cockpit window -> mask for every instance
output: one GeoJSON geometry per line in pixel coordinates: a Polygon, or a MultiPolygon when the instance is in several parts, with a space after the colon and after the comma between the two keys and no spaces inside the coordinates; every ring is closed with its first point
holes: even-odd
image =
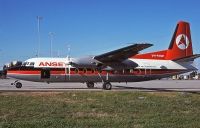
{"type": "Polygon", "coordinates": [[[23,66],[34,66],[35,63],[33,62],[25,62],[24,61],[23,66]]]}
{"type": "Polygon", "coordinates": [[[30,62],[30,66],[34,66],[35,63],[34,62],[30,62]]]}
{"type": "Polygon", "coordinates": [[[27,62],[25,62],[24,61],[23,66],[27,65],[27,62]]]}

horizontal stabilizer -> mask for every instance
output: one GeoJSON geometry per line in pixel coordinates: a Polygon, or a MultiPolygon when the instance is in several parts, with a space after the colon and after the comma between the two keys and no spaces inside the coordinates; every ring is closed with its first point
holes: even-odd
{"type": "Polygon", "coordinates": [[[200,57],[200,54],[196,54],[194,55],[188,56],[174,60],[173,61],[180,62],[184,62],[195,61],[193,60],[200,57]]]}

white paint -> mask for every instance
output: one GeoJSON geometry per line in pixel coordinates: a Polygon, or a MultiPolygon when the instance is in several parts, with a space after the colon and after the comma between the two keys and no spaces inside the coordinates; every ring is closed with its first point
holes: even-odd
{"type": "MultiPolygon", "coordinates": [[[[139,66],[135,68],[138,69],[187,69],[181,65],[180,64],[170,60],[160,60],[144,59],[128,59],[138,64],[139,66]]],[[[70,65],[69,64],[69,62],[74,60],[72,57],[71,60],[69,60],[66,58],[31,58],[24,62],[33,62],[35,63],[34,67],[37,68],[68,68],[70,66],[70,68],[74,68],[70,65]],[[40,66],[41,61],[42,62],[60,62],[64,64],[61,66],[40,66]]]]}
{"type": "Polygon", "coordinates": [[[129,59],[131,60],[139,65],[139,66],[135,68],[140,69],[186,69],[186,68],[175,62],[170,60],[159,60],[143,59],[129,59]]]}
{"type": "Polygon", "coordinates": [[[42,68],[40,67],[45,68],[50,68],[48,67],[55,68],[66,68],[65,64],[66,66],[69,62],[70,61],[66,58],[32,58],[25,61],[26,62],[34,62],[35,63],[34,66],[36,68],[42,68]],[[62,66],[40,66],[41,61],[42,62],[46,63],[45,62],[51,63],[55,62],[59,63],[57,62],[62,63],[63,63],[62,66]]]}

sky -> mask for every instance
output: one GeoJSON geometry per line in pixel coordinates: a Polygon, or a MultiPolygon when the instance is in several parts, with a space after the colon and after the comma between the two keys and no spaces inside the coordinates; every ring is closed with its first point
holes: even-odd
{"type": "MultiPolygon", "coordinates": [[[[187,0],[137,0],[0,0],[0,68],[6,63],[15,60],[19,60],[23,61],[29,58],[37,56],[38,46],[38,39],[37,16],[43,17],[40,23],[40,56],[45,57],[50,55],[50,39],[49,32],[54,32],[53,41],[53,46],[52,53],[54,57],[58,56],[65,57],[69,54],[68,49],[70,45],[70,57],[76,57],[90,55],[96,55],[125,46],[135,43],[143,43],[145,42],[154,44],[154,46],[144,51],[145,52],[167,49],[176,25],[178,21],[183,20],[189,22],[191,26],[193,46],[195,53],[200,53],[200,35],[199,37],[200,29],[200,7],[199,9],[200,1],[196,0],[187,1],[187,0]]],[[[200,66],[197,62],[197,66],[200,66]]]]}

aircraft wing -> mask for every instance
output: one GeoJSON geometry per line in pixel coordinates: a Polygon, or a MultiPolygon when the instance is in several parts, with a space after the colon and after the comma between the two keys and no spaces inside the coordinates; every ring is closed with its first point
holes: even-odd
{"type": "Polygon", "coordinates": [[[103,63],[116,62],[121,62],[126,59],[137,54],[138,54],[138,52],[149,47],[153,45],[154,44],[144,43],[142,44],[135,44],[125,47],[109,52],[99,55],[98,55],[93,58],[103,63]]]}

